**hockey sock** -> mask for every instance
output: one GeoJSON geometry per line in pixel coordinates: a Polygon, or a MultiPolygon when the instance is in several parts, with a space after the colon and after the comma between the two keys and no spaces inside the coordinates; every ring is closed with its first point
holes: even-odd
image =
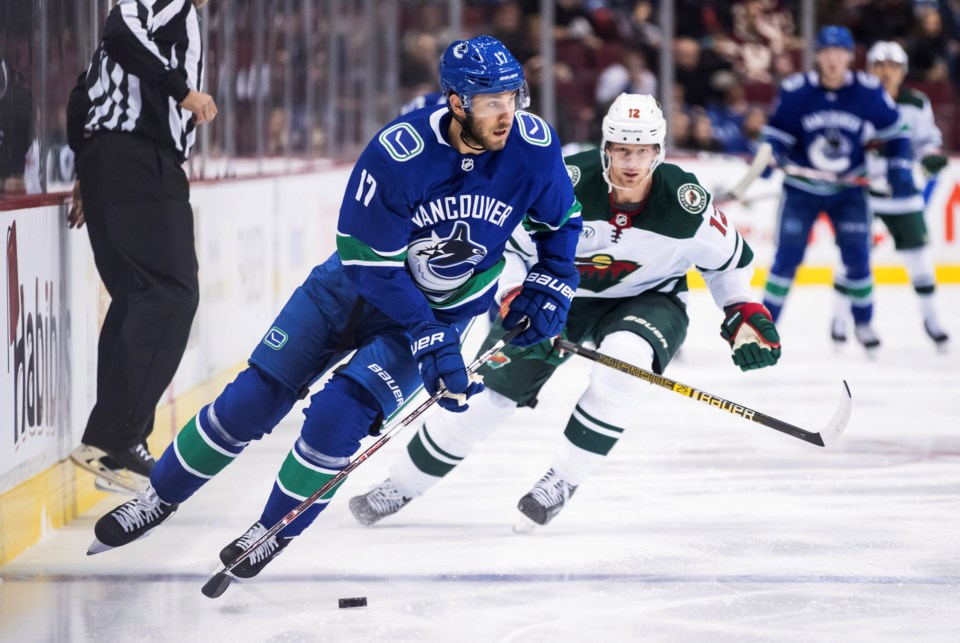
{"type": "MultiPolygon", "coordinates": [[[[597,363],[592,369],[589,387],[580,398],[567,424],[562,442],[553,459],[553,467],[570,485],[579,486],[612,449],[624,432],[625,428],[636,421],[639,400],[645,395],[648,386],[644,381],[597,363]]],[[[644,339],[631,333],[621,331],[610,335],[601,342],[600,350],[606,354],[649,370],[653,363],[653,349],[644,339]]]]}
{"type": "Polygon", "coordinates": [[[918,296],[922,314],[925,319],[937,323],[937,313],[935,307],[935,270],[932,255],[928,246],[900,251],[914,289],[918,296]]]}
{"type": "Polygon", "coordinates": [[[396,456],[391,465],[389,478],[405,497],[412,498],[421,495],[456,467],[468,454],[474,445],[489,435],[512,415],[517,408],[515,402],[489,388],[470,399],[470,409],[464,413],[435,412],[426,423],[422,424],[405,449],[396,456]]]}
{"type": "Polygon", "coordinates": [[[861,324],[868,323],[872,320],[873,312],[873,280],[872,275],[867,275],[865,278],[855,279],[846,278],[845,283],[846,289],[851,302],[851,311],[856,324],[861,324]]]}
{"type": "Polygon", "coordinates": [[[212,404],[208,404],[184,426],[164,452],[151,473],[151,483],[160,498],[166,502],[177,503],[185,501],[207,481],[217,474],[238,456],[248,443],[235,440],[220,425],[212,404]]]}
{"type": "Polygon", "coordinates": [[[792,282],[791,278],[782,277],[771,272],[766,283],[764,293],[763,303],[770,313],[773,321],[777,321],[780,315],[792,282]]]}
{"type": "MultiPolygon", "coordinates": [[[[334,457],[326,456],[312,449],[300,437],[295,444],[282,465],[260,518],[260,523],[269,529],[278,522],[300,503],[323,486],[350,462],[349,457],[334,457]]],[[[278,534],[284,537],[293,537],[302,533],[326,507],[340,486],[339,483],[320,498],[278,534]]]]}
{"type": "MultiPolygon", "coordinates": [[[[291,510],[326,484],[350,462],[350,458],[359,448],[361,439],[368,436],[369,429],[379,416],[380,410],[379,402],[363,385],[349,377],[335,376],[319,392],[312,396],[310,405],[304,412],[305,419],[300,436],[278,472],[272,491],[259,521],[268,528],[280,521],[291,510]]],[[[279,533],[286,538],[296,536],[306,529],[327,505],[340,485],[339,484],[321,497],[279,533]]]]}
{"type": "Polygon", "coordinates": [[[207,405],[186,424],[160,459],[151,474],[151,484],[163,500],[169,502],[183,502],[205,483],[235,459],[251,440],[259,439],[271,430],[288,413],[296,399],[296,395],[272,377],[251,366],[240,373],[224,390],[213,403],[207,405]]]}

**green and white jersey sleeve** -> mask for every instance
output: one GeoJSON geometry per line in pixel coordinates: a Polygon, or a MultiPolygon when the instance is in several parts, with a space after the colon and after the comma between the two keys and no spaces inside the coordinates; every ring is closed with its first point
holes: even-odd
{"type": "MultiPolygon", "coordinates": [[[[725,215],[713,205],[711,195],[700,185],[695,176],[672,164],[661,164],[655,171],[650,195],[640,211],[632,215],[618,211],[612,204],[606,183],[602,178],[599,152],[592,150],[566,158],[575,193],[582,205],[583,228],[577,248],[576,264],[581,278],[576,297],[625,298],[649,291],[674,294],[686,301],[687,273],[693,265],[701,271],[718,305],[749,300],[752,251],[725,215]]],[[[514,234],[508,249],[515,268],[504,270],[502,292],[521,283],[527,267],[536,261],[535,250],[523,231],[514,234]]]]}
{"type": "MultiPolygon", "coordinates": [[[[926,95],[919,91],[904,87],[900,91],[896,102],[910,141],[912,157],[917,161],[932,153],[939,153],[943,146],[942,134],[936,124],[930,101],[926,95]]],[[[887,171],[887,161],[881,148],[872,151],[867,157],[867,165],[871,188],[870,203],[872,211],[884,214],[903,214],[924,210],[922,195],[918,194],[904,199],[895,199],[881,195],[889,191],[886,175],[887,171]]]]}

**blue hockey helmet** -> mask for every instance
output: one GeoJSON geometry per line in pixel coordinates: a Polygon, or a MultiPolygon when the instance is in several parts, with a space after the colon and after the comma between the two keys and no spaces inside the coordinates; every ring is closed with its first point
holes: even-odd
{"type": "Polygon", "coordinates": [[[822,27],[817,36],[815,43],[815,50],[820,51],[821,49],[833,47],[840,48],[853,52],[855,48],[853,37],[851,33],[846,27],[835,25],[830,25],[822,27]]]}
{"type": "Polygon", "coordinates": [[[470,110],[470,96],[477,94],[496,94],[513,91],[517,91],[517,108],[522,109],[529,105],[529,90],[525,81],[522,66],[508,49],[497,39],[485,34],[468,40],[459,40],[451,43],[441,58],[440,67],[440,84],[445,96],[455,92],[462,100],[466,112],[470,110]]]}

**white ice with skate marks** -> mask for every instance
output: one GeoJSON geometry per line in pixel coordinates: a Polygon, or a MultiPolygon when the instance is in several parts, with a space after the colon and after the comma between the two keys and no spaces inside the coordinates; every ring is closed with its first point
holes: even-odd
{"type": "MultiPolygon", "coordinates": [[[[0,570],[0,640],[467,641],[686,640],[743,641],[955,640],[960,625],[960,435],[955,399],[960,388],[960,351],[939,356],[923,333],[913,294],[907,287],[879,288],[876,326],[884,345],[873,362],[853,343],[837,356],[828,337],[832,293],[826,288],[797,288],[790,296],[781,326],[785,356],[776,368],[742,375],[731,363],[718,331],[721,317],[704,290],[692,294],[690,334],[681,359],[666,372],[670,377],[814,431],[830,419],[844,377],[850,384],[855,405],[847,431],[835,446],[825,450],[652,386],[637,408],[637,423],[553,523],[526,536],[512,533],[517,501],[545,471],[570,411],[591,365],[577,356],[545,390],[537,411],[519,413],[433,491],[373,528],[359,527],[348,514],[346,499],[383,480],[391,454],[407,445],[410,429],[359,468],[316,524],[252,582],[234,585],[218,600],[205,599],[199,589],[214,569],[218,550],[253,524],[299,425],[293,416],[211,482],[168,523],[142,542],[93,557],[84,556],[95,519],[119,501],[112,498],[0,570]],[[338,597],[368,596],[367,608],[337,609],[338,597]]],[[[960,288],[940,288],[941,314],[954,338],[960,337],[960,288]]]]}

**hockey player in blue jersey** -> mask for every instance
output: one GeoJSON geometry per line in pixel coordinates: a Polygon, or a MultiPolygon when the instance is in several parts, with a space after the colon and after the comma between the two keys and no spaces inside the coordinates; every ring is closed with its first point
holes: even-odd
{"type": "Polygon", "coordinates": [[[854,41],[845,27],[828,26],[821,29],[816,40],[818,71],[794,75],[784,80],[774,112],[763,132],[763,139],[773,147],[774,157],[786,174],[780,217],[776,255],[765,287],[764,304],[777,321],[804,253],[812,225],[820,212],[825,211],[832,222],[845,271],[843,286],[851,298],[856,337],[868,350],[877,347],[879,342],[871,326],[873,280],[869,262],[870,240],[870,220],[864,188],[859,185],[865,174],[865,145],[869,139],[883,141],[888,162],[887,177],[893,197],[909,196],[916,192],[911,171],[910,148],[898,110],[876,77],[848,70],[853,59],[854,41]]]}
{"type": "MultiPolygon", "coordinates": [[[[463,400],[483,388],[468,376],[460,349],[461,334],[470,319],[489,310],[504,263],[503,250],[513,230],[522,222],[534,232],[541,260],[533,267],[503,326],[510,330],[526,317],[530,324],[513,342],[528,347],[561,332],[579,277],[573,261],[582,220],[554,130],[538,116],[522,111],[529,99],[521,65],[498,40],[484,36],[451,44],[440,61],[441,86],[449,101],[445,106],[428,106],[396,119],[377,134],[358,159],[347,186],[338,220],[337,251],[299,286],[251,355],[248,368],[181,430],[155,466],[149,487],[99,520],[90,554],[136,541],[171,516],[180,504],[240,454],[249,442],[269,433],[314,381],[353,349],[357,352],[311,399],[298,439],[280,469],[263,512],[255,524],[220,553],[226,564],[347,465],[362,439],[411,399],[422,384],[433,395],[444,387],[450,395],[437,403],[449,411],[464,410],[463,400]]],[[[231,571],[236,577],[254,576],[312,522],[330,500],[331,491],[231,571]]]]}

